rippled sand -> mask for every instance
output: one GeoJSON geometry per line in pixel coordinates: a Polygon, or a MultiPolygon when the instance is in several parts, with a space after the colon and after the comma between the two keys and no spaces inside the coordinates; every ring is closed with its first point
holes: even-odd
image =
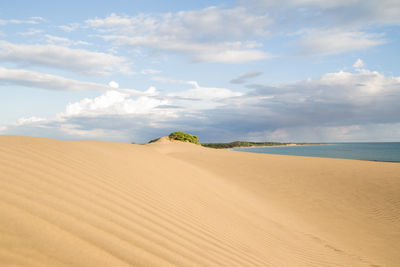
{"type": "Polygon", "coordinates": [[[93,141],[79,141],[69,142],[40,138],[0,136],[0,266],[400,266],[400,164],[336,159],[327,159],[259,154],[205,148],[187,143],[162,141],[148,145],[138,145],[93,141]]]}

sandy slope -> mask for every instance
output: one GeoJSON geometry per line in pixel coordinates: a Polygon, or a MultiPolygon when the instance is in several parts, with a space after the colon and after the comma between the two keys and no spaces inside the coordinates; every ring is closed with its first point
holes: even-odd
{"type": "Polygon", "coordinates": [[[209,149],[190,144],[161,142],[146,146],[92,141],[67,142],[38,138],[0,136],[0,266],[400,266],[400,168],[400,164],[268,155],[209,149]]]}

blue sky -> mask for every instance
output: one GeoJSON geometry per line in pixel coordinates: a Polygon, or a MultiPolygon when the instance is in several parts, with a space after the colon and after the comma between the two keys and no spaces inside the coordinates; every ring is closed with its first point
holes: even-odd
{"type": "Polygon", "coordinates": [[[176,130],[182,130],[198,135],[202,142],[231,141],[235,140],[329,142],[340,141],[400,141],[400,45],[400,2],[393,0],[344,0],[330,1],[314,0],[178,1],[17,1],[0,3],[0,134],[40,136],[69,140],[82,139],[95,139],[141,143],[176,130]]]}

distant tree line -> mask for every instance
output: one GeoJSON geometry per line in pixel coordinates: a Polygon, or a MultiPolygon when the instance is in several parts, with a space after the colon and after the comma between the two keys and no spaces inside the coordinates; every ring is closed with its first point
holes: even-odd
{"type": "Polygon", "coordinates": [[[235,142],[225,143],[206,143],[202,144],[202,146],[207,147],[221,149],[231,148],[240,147],[251,147],[264,146],[268,146],[287,145],[291,143],[270,142],[257,142],[237,141],[233,141],[235,142]]]}

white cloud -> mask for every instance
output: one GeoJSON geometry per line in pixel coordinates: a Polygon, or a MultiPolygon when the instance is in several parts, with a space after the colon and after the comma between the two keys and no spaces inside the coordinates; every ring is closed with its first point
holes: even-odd
{"type": "Polygon", "coordinates": [[[374,46],[380,45],[386,42],[381,35],[374,34],[357,31],[343,31],[339,29],[316,29],[312,30],[308,30],[303,33],[301,39],[295,43],[299,46],[299,53],[306,55],[323,55],[337,54],[359,50],[364,50],[374,46]]]}
{"type": "Polygon", "coordinates": [[[99,52],[94,52],[81,49],[72,49],[64,46],[48,45],[23,45],[0,41],[0,61],[10,62],[27,65],[36,65],[67,70],[78,73],[93,74],[106,74],[116,70],[127,73],[131,72],[129,65],[125,58],[99,52]]]}
{"type": "Polygon", "coordinates": [[[205,87],[200,86],[197,81],[193,81],[177,80],[161,77],[153,77],[152,80],[164,83],[168,83],[188,85],[192,88],[190,89],[169,93],[166,95],[170,98],[175,98],[175,100],[179,101],[179,105],[185,106],[189,107],[193,109],[207,109],[215,107],[220,105],[224,105],[220,101],[224,99],[241,96],[244,94],[240,92],[235,92],[225,88],[205,87]],[[202,100],[198,102],[187,101],[188,100],[202,100]]]}
{"type": "Polygon", "coordinates": [[[106,31],[115,31],[123,33],[146,35],[154,35],[158,33],[164,36],[167,35],[181,37],[187,34],[189,39],[196,38],[192,35],[197,34],[202,37],[207,36],[216,39],[223,37],[227,38],[246,37],[250,35],[255,35],[264,36],[269,34],[264,28],[272,23],[271,19],[266,15],[257,15],[248,13],[245,7],[238,7],[227,9],[212,6],[200,10],[182,11],[175,13],[167,13],[156,15],[140,14],[136,16],[120,16],[113,13],[107,17],[101,18],[90,19],[85,22],[88,26],[106,31]]]}
{"type": "Polygon", "coordinates": [[[44,21],[44,19],[40,17],[31,17],[31,18],[27,20],[13,19],[6,20],[0,19],[0,25],[15,24],[37,24],[43,21],[44,21]]]}
{"type": "MultiPolygon", "coordinates": [[[[112,13],[112,14],[105,18],[104,19],[100,18],[90,19],[85,22],[90,26],[95,28],[99,28],[103,27],[110,28],[124,26],[132,26],[135,22],[132,18],[128,17],[129,16],[123,17],[119,16],[114,13],[112,13]]],[[[140,15],[139,14],[138,19],[140,19],[144,15],[140,15]]]]}
{"type": "MultiPolygon", "coordinates": [[[[167,99],[157,99],[151,96],[140,96],[133,99],[131,94],[115,90],[110,90],[97,97],[93,98],[86,98],[77,102],[71,103],[66,106],[65,111],[57,114],[52,118],[41,118],[35,117],[21,118],[11,125],[0,127],[0,131],[8,134],[17,130],[20,135],[35,135],[53,137],[86,138],[97,139],[101,138],[110,140],[120,140],[123,138],[129,137],[129,133],[116,129],[113,123],[130,124],[129,129],[131,130],[133,126],[137,125],[138,121],[148,123],[155,126],[154,120],[164,120],[168,118],[176,117],[176,110],[167,110],[162,108],[158,108],[169,104],[167,99]],[[92,118],[96,123],[89,125],[84,125],[83,121],[91,122],[92,118]],[[99,124],[99,120],[105,122],[99,124]]],[[[152,87],[145,91],[149,95],[154,95],[156,89],[152,87]]]]}
{"type": "Polygon", "coordinates": [[[204,9],[191,11],[182,11],[177,13],[175,18],[179,20],[178,22],[170,21],[166,21],[167,26],[179,26],[181,27],[190,34],[198,33],[204,36],[212,36],[215,38],[221,37],[236,38],[245,38],[251,36],[267,36],[270,32],[265,28],[273,23],[272,19],[267,15],[258,15],[249,13],[245,7],[236,7],[228,9],[224,9],[217,7],[209,7],[204,9]]]}
{"type": "Polygon", "coordinates": [[[49,44],[66,46],[70,46],[75,45],[73,46],[82,45],[91,45],[88,42],[79,40],[71,40],[65,37],[56,36],[47,34],[46,33],[45,38],[47,38],[47,41],[49,44]]]}
{"type": "Polygon", "coordinates": [[[118,45],[124,45],[132,47],[149,47],[153,49],[189,54],[194,61],[203,62],[239,63],[271,58],[273,56],[263,51],[254,48],[258,47],[262,45],[253,41],[245,42],[238,41],[234,42],[211,42],[207,43],[190,40],[185,39],[187,38],[177,39],[172,36],[164,36],[160,35],[154,36],[140,36],[130,37],[122,35],[105,35],[102,37],[106,40],[116,41],[118,45]]]}
{"type": "MultiPolygon", "coordinates": [[[[321,0],[296,0],[291,2],[298,6],[301,5],[313,5],[328,11],[331,16],[337,16],[338,19],[342,18],[343,20],[344,15],[339,13],[344,13],[348,16],[352,16],[354,21],[354,22],[371,23],[377,23],[400,24],[400,19],[398,15],[400,11],[400,2],[396,0],[383,0],[375,1],[353,0],[327,1],[321,0]]],[[[345,20],[347,21],[347,17],[345,20]]]]}
{"type": "MultiPolygon", "coordinates": [[[[145,96],[141,96],[135,99],[129,94],[113,90],[109,90],[103,94],[92,99],[88,98],[83,99],[77,102],[68,104],[64,112],[58,113],[55,117],[46,119],[34,117],[24,118],[20,118],[17,122],[10,125],[1,127],[0,131],[6,133],[14,133],[15,130],[21,135],[34,135],[77,139],[75,138],[93,139],[118,140],[132,138],[131,134],[135,131],[134,127],[146,125],[151,125],[155,128],[157,124],[155,120],[164,120],[168,118],[176,117],[176,110],[169,110],[158,108],[168,104],[168,100],[156,99],[152,97],[145,96]],[[124,128],[127,124],[129,127],[125,128],[128,132],[122,131],[118,128],[122,125],[124,128]],[[85,125],[85,121],[90,125],[85,125]]],[[[149,88],[146,92],[154,91],[154,88],[149,88]]]]}
{"type": "Polygon", "coordinates": [[[186,83],[190,84],[194,86],[194,88],[187,90],[179,92],[171,93],[168,94],[168,96],[177,96],[182,98],[191,99],[196,99],[206,101],[215,101],[228,98],[241,96],[244,94],[239,92],[234,92],[228,89],[224,88],[203,87],[199,86],[197,82],[188,82],[186,83]]]}
{"type": "Polygon", "coordinates": [[[151,69],[145,69],[140,72],[140,73],[144,75],[148,75],[148,74],[152,75],[153,74],[157,74],[162,72],[161,70],[151,69]]]}
{"type": "MultiPolygon", "coordinates": [[[[25,70],[19,69],[9,69],[0,67],[0,85],[11,85],[22,86],[32,88],[51,90],[81,91],[96,90],[101,90],[103,91],[111,89],[108,85],[70,79],[59,76],[48,74],[25,70]]],[[[119,89],[121,92],[133,95],[154,95],[158,93],[153,90],[142,92],[136,90],[130,89],[119,89]]]]}
{"type": "Polygon", "coordinates": [[[42,17],[38,16],[34,16],[30,18],[33,20],[40,21],[47,21],[42,17]]]}
{"type": "Polygon", "coordinates": [[[343,23],[350,27],[354,24],[400,24],[400,18],[398,15],[400,11],[400,2],[396,0],[367,1],[363,0],[337,0],[335,1],[319,0],[239,0],[240,4],[259,12],[267,12],[271,10],[283,12],[288,12],[288,10],[295,10],[295,13],[302,15],[308,12],[321,23],[321,19],[326,22],[343,23]]]}
{"type": "Polygon", "coordinates": [[[9,69],[0,67],[0,83],[4,85],[14,85],[35,88],[51,90],[83,91],[88,90],[105,90],[108,86],[90,82],[86,82],[74,80],[54,75],[42,73],[19,69],[9,69]]]}
{"type": "Polygon", "coordinates": [[[163,83],[181,84],[194,85],[192,86],[199,87],[196,81],[191,81],[179,80],[173,79],[162,77],[161,77],[158,76],[150,78],[154,81],[155,81],[163,83]]]}
{"type": "Polygon", "coordinates": [[[203,117],[201,113],[207,110],[212,110],[218,107],[226,105],[225,101],[228,99],[242,96],[243,94],[239,92],[235,92],[225,88],[206,87],[202,87],[197,84],[197,82],[193,82],[194,88],[182,91],[167,94],[167,96],[173,100],[173,104],[181,107],[186,114],[193,114],[197,119],[203,117]]]}
{"type": "Polygon", "coordinates": [[[109,84],[110,87],[115,88],[113,89],[119,88],[119,84],[118,83],[114,81],[110,81],[109,84]]]}
{"type": "Polygon", "coordinates": [[[40,122],[44,122],[47,120],[44,118],[40,118],[33,116],[34,117],[22,118],[19,119],[12,125],[16,126],[20,126],[28,124],[32,124],[40,122]]]}
{"type": "Polygon", "coordinates": [[[71,32],[77,30],[81,25],[78,23],[72,23],[68,25],[64,25],[58,26],[58,28],[66,32],[71,32]]]}
{"type": "Polygon", "coordinates": [[[108,115],[121,115],[144,114],[152,113],[157,106],[162,105],[167,105],[169,100],[164,100],[156,99],[151,97],[143,96],[133,100],[130,95],[113,90],[109,90],[102,95],[93,99],[86,98],[78,102],[69,104],[66,106],[66,111],[58,116],[64,117],[73,116],[108,115]]]}
{"type": "Polygon", "coordinates": [[[318,124],[327,122],[336,124],[345,123],[346,120],[352,120],[353,124],[369,121],[371,123],[380,123],[385,120],[397,120],[393,114],[397,114],[397,109],[396,101],[400,100],[400,77],[387,77],[376,71],[361,69],[354,73],[341,71],[333,73],[328,73],[315,80],[310,79],[303,81],[283,83],[272,86],[251,85],[255,89],[252,93],[257,100],[260,96],[273,95],[273,99],[266,101],[271,103],[282,105],[288,105],[287,107],[281,106],[284,110],[278,109],[274,111],[283,112],[277,115],[284,117],[286,114],[298,119],[298,122],[302,123],[302,118],[307,121],[311,120],[318,124]]]}
{"type": "Polygon", "coordinates": [[[113,41],[117,45],[125,45],[135,48],[145,47],[161,51],[167,51],[189,55],[194,61],[208,62],[238,63],[269,58],[271,55],[259,49],[262,44],[248,38],[265,37],[269,33],[264,29],[272,23],[268,16],[251,14],[243,7],[238,7],[230,9],[222,9],[218,7],[209,7],[204,9],[192,11],[183,11],[158,15],[154,15],[120,16],[113,14],[105,18],[98,18],[86,21],[87,25],[99,31],[105,40],[113,41]]]}
{"type": "Polygon", "coordinates": [[[349,6],[360,1],[356,0],[340,0],[334,1],[314,0],[292,0],[294,1],[290,1],[295,5],[315,5],[325,9],[332,8],[347,6],[349,6]]]}
{"type": "MultiPolygon", "coordinates": [[[[310,81],[309,84],[316,87],[319,86],[328,86],[332,88],[336,88],[335,94],[341,93],[340,97],[344,98],[351,98],[355,101],[360,100],[360,97],[368,97],[374,95],[383,96],[390,93],[397,93],[400,88],[400,77],[386,77],[382,74],[376,71],[372,71],[363,69],[359,69],[357,73],[353,73],[341,71],[336,73],[329,73],[322,76],[320,80],[314,81],[310,81]]],[[[370,101],[375,101],[371,97],[370,101]]]]}
{"type": "Polygon", "coordinates": [[[361,59],[357,59],[357,60],[353,65],[353,67],[357,69],[360,68],[364,67],[364,63],[361,59]]]}
{"type": "MultiPolygon", "coordinates": [[[[222,46],[215,46],[203,47],[198,51],[199,53],[193,56],[195,60],[202,62],[210,62],[233,63],[242,63],[272,58],[273,56],[265,52],[258,50],[244,48],[248,45],[238,42],[236,43],[226,43],[222,46]]],[[[197,49],[193,49],[194,53],[197,49]]]]}
{"type": "Polygon", "coordinates": [[[268,14],[274,20],[274,24],[269,27],[270,31],[278,36],[289,36],[293,39],[294,49],[304,56],[322,56],[345,53],[352,51],[365,50],[386,43],[384,34],[386,26],[400,25],[400,1],[396,0],[369,1],[361,0],[340,0],[336,1],[314,0],[284,0],[280,1],[274,0],[239,0],[238,5],[247,7],[250,12],[257,14],[268,14]]]}
{"type": "Polygon", "coordinates": [[[266,9],[270,9],[274,8],[275,9],[279,7],[286,9],[301,6],[315,6],[324,9],[336,8],[340,7],[344,7],[353,5],[364,1],[360,0],[338,0],[334,1],[318,0],[279,0],[281,1],[273,0],[238,0],[243,5],[248,4],[249,6],[261,9],[263,11],[266,9]]]}
{"type": "Polygon", "coordinates": [[[43,33],[43,30],[39,29],[34,29],[32,28],[30,29],[26,32],[19,32],[16,34],[23,36],[30,36],[37,35],[43,33]]]}

